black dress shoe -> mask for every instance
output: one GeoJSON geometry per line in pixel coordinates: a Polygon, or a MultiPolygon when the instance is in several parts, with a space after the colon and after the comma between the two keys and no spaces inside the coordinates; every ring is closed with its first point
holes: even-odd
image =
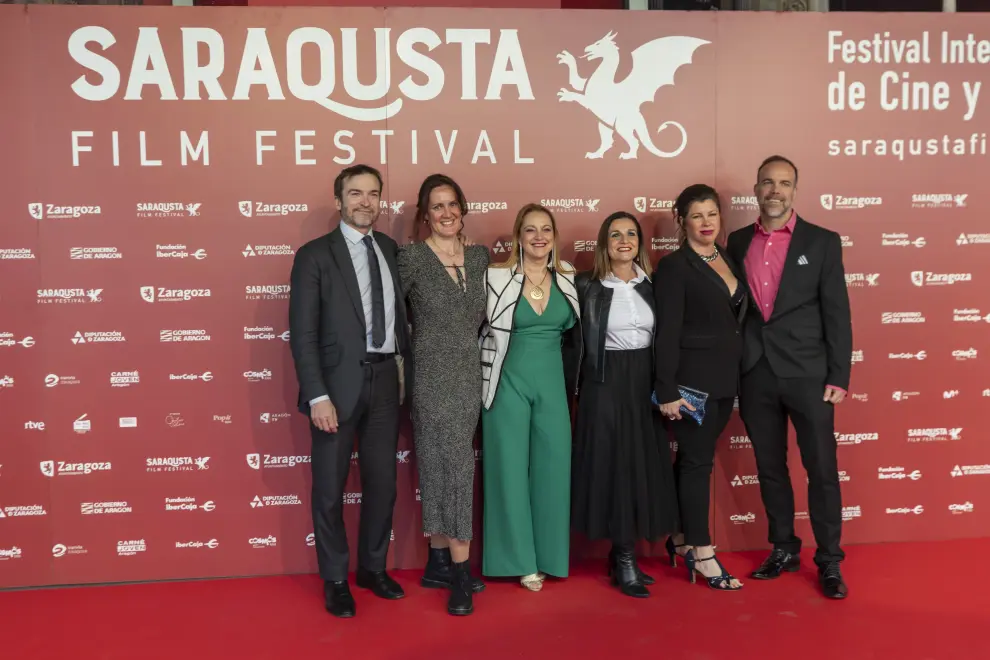
{"type": "Polygon", "coordinates": [[[348,582],[346,581],[333,582],[327,581],[324,584],[324,589],[326,609],[334,616],[341,618],[350,618],[355,616],[356,612],[355,602],[349,588],[348,582]]]}
{"type": "Polygon", "coordinates": [[[824,594],[827,598],[836,599],[843,599],[847,597],[848,590],[843,580],[838,562],[831,562],[819,566],[819,580],[824,594]]]}
{"type": "Polygon", "coordinates": [[[395,600],[403,598],[405,595],[403,590],[397,582],[387,575],[386,571],[378,571],[374,572],[359,568],[357,572],[357,578],[356,582],[359,587],[369,589],[377,596],[384,599],[395,600]]]}
{"type": "Polygon", "coordinates": [[[770,580],[778,578],[784,572],[795,572],[799,570],[800,566],[800,559],[799,555],[790,553],[779,549],[774,549],[767,559],[762,563],[760,567],[751,573],[751,577],[755,579],[766,580],[770,580]]]}

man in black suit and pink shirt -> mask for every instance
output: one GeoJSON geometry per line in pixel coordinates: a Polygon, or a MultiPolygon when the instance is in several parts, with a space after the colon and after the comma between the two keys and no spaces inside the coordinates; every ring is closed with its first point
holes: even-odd
{"type": "Polygon", "coordinates": [[[817,547],[815,559],[824,596],[842,599],[848,593],[839,566],[845,555],[840,547],[842,508],[834,430],[834,406],[844,401],[850,378],[852,343],[851,315],[842,259],[841,236],[803,219],[792,209],[798,180],[797,166],[782,156],[771,156],[760,165],[754,191],[760,207],[760,220],[729,235],[727,247],[731,257],[743,268],[750,291],[751,309],[744,326],[744,346],[739,399],[741,416],[753,445],[773,551],[751,577],[770,580],[799,569],[801,541],[794,533],[794,498],[787,462],[787,421],[794,425],[802,461],[808,476],[809,513],[817,547]]]}

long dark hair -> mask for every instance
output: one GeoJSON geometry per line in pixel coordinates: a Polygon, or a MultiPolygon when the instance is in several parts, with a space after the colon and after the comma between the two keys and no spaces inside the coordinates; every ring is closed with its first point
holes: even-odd
{"type": "Polygon", "coordinates": [[[645,244],[642,228],[637,218],[628,212],[618,211],[608,216],[603,222],[598,233],[597,243],[595,248],[594,263],[592,274],[592,279],[601,279],[607,276],[611,271],[611,264],[608,252],[608,234],[612,223],[619,219],[628,219],[634,223],[639,241],[639,248],[634,262],[645,272],[648,277],[652,274],[652,267],[648,250],[645,244]]]}
{"type": "Polygon", "coordinates": [[[721,215],[721,205],[719,195],[714,188],[706,184],[699,183],[686,187],[678,196],[674,204],[673,211],[679,241],[682,245],[687,240],[684,223],[692,205],[696,203],[710,200],[714,201],[721,215]]]}
{"type": "Polygon", "coordinates": [[[426,177],[420,187],[417,196],[416,216],[411,231],[411,239],[415,240],[418,236],[422,224],[426,222],[428,211],[430,195],[433,190],[440,187],[449,187],[454,191],[461,213],[462,226],[459,235],[463,230],[463,220],[469,211],[468,203],[461,187],[449,176],[437,172],[426,177]]]}

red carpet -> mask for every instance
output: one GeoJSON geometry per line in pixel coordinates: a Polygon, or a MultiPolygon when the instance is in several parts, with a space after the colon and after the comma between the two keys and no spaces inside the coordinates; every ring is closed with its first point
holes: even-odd
{"type": "Polygon", "coordinates": [[[990,581],[980,569],[990,550],[990,539],[947,543],[848,546],[844,571],[851,595],[845,602],[827,601],[818,594],[810,551],[805,551],[803,571],[766,583],[745,578],[764,553],[724,554],[723,563],[746,583],[742,592],[720,593],[687,582],[684,573],[655,560],[645,560],[642,567],[658,579],[648,600],[629,599],[607,585],[603,562],[583,563],[566,582],[547,581],[541,593],[526,592],[517,583],[489,581],[487,590],[475,598],[475,614],[460,619],[445,614],[445,592],[420,589],[417,571],[398,571],[394,575],[408,593],[403,601],[386,602],[352,586],[357,602],[357,618],[341,622],[323,610],[321,584],[314,575],[66,588],[0,592],[3,657],[18,660],[57,658],[122,660],[226,658],[288,660],[480,658],[670,658],[700,660],[782,657],[860,659],[942,659],[964,654],[986,658],[986,632],[990,617],[990,581]]]}

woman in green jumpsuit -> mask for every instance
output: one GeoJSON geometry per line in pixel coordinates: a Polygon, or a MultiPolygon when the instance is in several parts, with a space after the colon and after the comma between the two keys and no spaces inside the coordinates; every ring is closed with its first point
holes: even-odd
{"type": "Polygon", "coordinates": [[[534,591],[541,589],[545,575],[567,578],[569,565],[571,428],[568,399],[578,372],[581,351],[580,314],[572,265],[560,260],[556,250],[557,232],[553,216],[546,208],[533,204],[523,207],[516,219],[511,257],[504,263],[487,268],[487,321],[482,340],[483,392],[483,574],[487,576],[520,576],[522,585],[534,591]]]}

